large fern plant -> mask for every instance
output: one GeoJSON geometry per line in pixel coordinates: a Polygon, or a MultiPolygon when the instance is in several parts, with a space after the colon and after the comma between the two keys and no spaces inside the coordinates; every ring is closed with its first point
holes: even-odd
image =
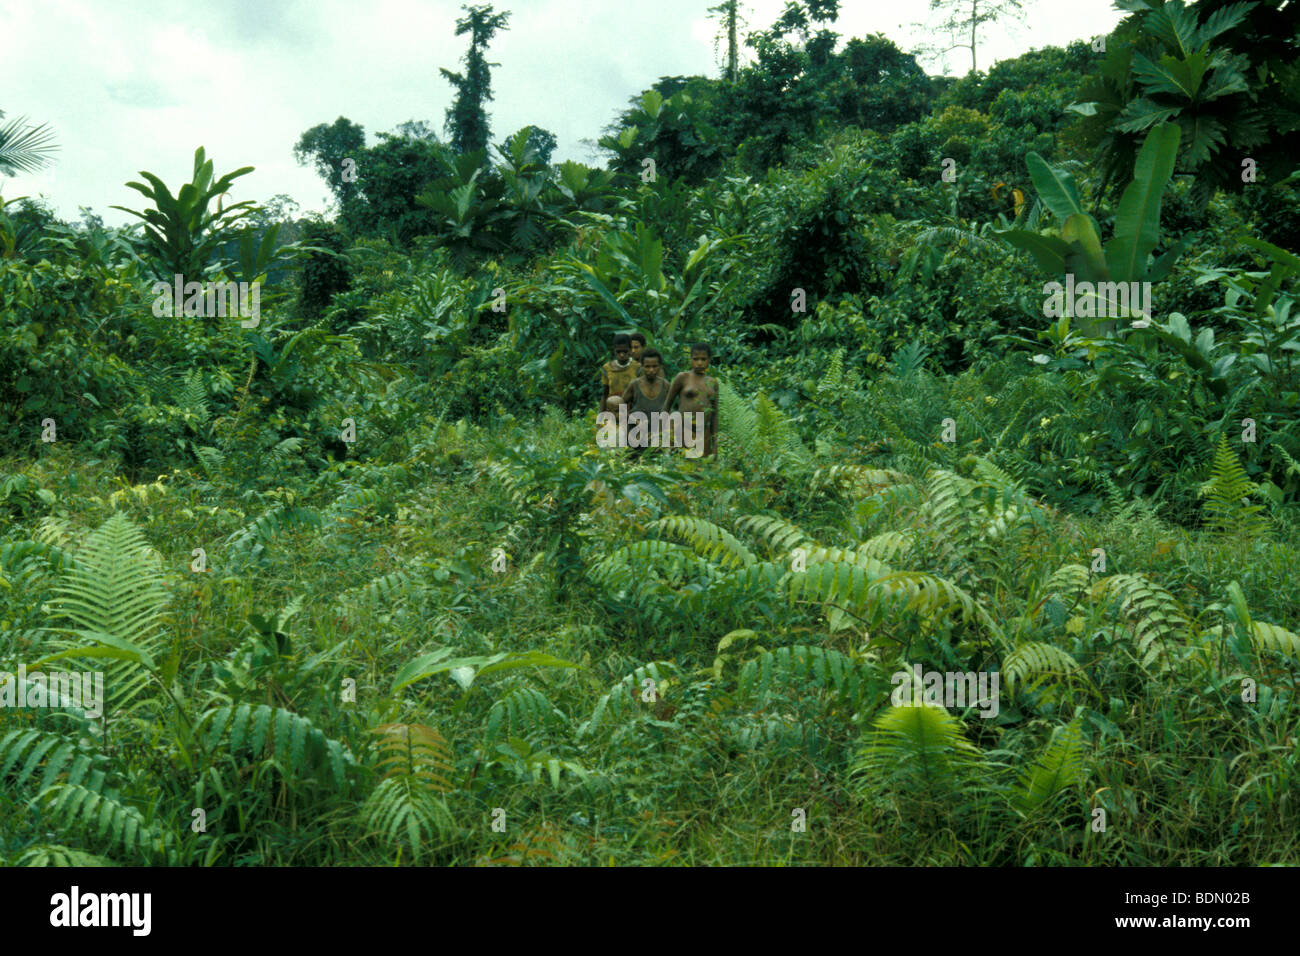
{"type": "Polygon", "coordinates": [[[72,658],[104,661],[105,719],[111,722],[114,717],[156,703],[163,686],[165,665],[174,676],[175,665],[162,659],[168,643],[163,628],[169,595],[158,553],[151,548],[140,530],[118,511],[88,537],[76,553],[76,561],[56,585],[50,610],[71,625],[51,630],[70,637],[51,641],[53,651],[38,664],[72,658]]]}
{"type": "Polygon", "coordinates": [[[1250,497],[1258,491],[1258,486],[1249,479],[1237,457],[1228,446],[1226,436],[1221,434],[1216,447],[1209,478],[1200,488],[1201,495],[1205,498],[1204,509],[1209,523],[1219,531],[1246,539],[1256,538],[1268,532],[1269,524],[1261,505],[1250,503],[1250,497]]]}

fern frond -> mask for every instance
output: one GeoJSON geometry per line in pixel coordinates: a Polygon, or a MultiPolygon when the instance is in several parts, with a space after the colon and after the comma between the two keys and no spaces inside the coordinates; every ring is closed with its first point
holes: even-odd
{"type": "Polygon", "coordinates": [[[809,565],[806,571],[793,573],[787,578],[787,593],[791,602],[803,598],[844,606],[851,612],[873,624],[879,624],[890,611],[904,610],[916,612],[925,618],[957,612],[966,620],[977,620],[1002,642],[1001,631],[986,610],[964,590],[944,579],[923,572],[893,571],[879,562],[862,557],[860,563],[836,562],[809,565]]]}
{"type": "Polygon", "coordinates": [[[0,543],[0,570],[9,575],[15,575],[28,568],[34,569],[43,566],[45,570],[59,572],[73,568],[77,563],[74,555],[60,546],[29,540],[0,543]]]}
{"type": "Polygon", "coordinates": [[[201,373],[196,369],[191,369],[177,392],[175,403],[177,407],[188,413],[190,417],[201,425],[209,422],[210,414],[207,390],[201,373]]]}
{"type": "Polygon", "coordinates": [[[488,714],[485,729],[488,739],[496,739],[502,736],[523,736],[531,731],[540,730],[564,721],[564,716],[541,691],[531,687],[523,686],[515,688],[493,703],[488,714]]]}
{"type": "Polygon", "coordinates": [[[985,457],[976,457],[974,463],[974,470],[981,480],[1002,492],[1019,494],[1023,493],[1023,484],[985,457]]]}
{"type": "Polygon", "coordinates": [[[1000,629],[984,607],[960,587],[942,578],[922,572],[905,571],[889,574],[873,583],[873,588],[889,596],[895,603],[902,602],[904,609],[916,612],[926,617],[960,611],[963,620],[977,620],[999,640],[1003,637],[1000,629]]]}
{"type": "Polygon", "coordinates": [[[79,849],[55,844],[40,844],[27,848],[17,859],[15,865],[21,867],[116,867],[118,864],[101,856],[79,849]]]}
{"type": "Polygon", "coordinates": [[[351,589],[340,594],[337,600],[341,606],[362,605],[373,607],[393,607],[416,582],[412,574],[406,571],[396,571],[380,576],[360,587],[351,589]]]}
{"type": "Polygon", "coordinates": [[[150,857],[155,853],[170,856],[172,840],[167,832],[152,825],[138,809],[121,803],[116,796],[101,793],[78,784],[59,783],[43,791],[38,799],[43,803],[49,820],[59,827],[78,831],[108,847],[119,848],[128,856],[135,855],[150,857]]]}
{"type": "Polygon", "coordinates": [[[1293,475],[1300,477],[1300,462],[1297,462],[1281,444],[1275,442],[1270,445],[1278,451],[1287,464],[1284,474],[1287,478],[1293,475]]]}
{"type": "Polygon", "coordinates": [[[1057,731],[1037,761],[1022,776],[1020,785],[1013,797],[1014,804],[1025,812],[1047,805],[1056,795],[1072,787],[1080,786],[1087,777],[1084,762],[1085,747],[1080,720],[1075,719],[1057,731]]]}
{"type": "Polygon", "coordinates": [[[890,573],[892,569],[878,559],[870,556],[861,549],[849,549],[817,546],[807,550],[806,561],[807,565],[825,565],[848,564],[869,570],[872,574],[877,576],[890,573]]]}
{"type": "MultiPolygon", "coordinates": [[[[1279,653],[1300,663],[1300,635],[1274,624],[1257,621],[1252,621],[1246,634],[1257,651],[1266,651],[1279,653]]],[[[1216,626],[1208,632],[1215,636],[1221,636],[1225,629],[1221,626],[1216,626]]]]}
{"type": "Polygon", "coordinates": [[[1248,504],[1248,498],[1257,492],[1259,486],[1250,480],[1237,457],[1229,447],[1225,435],[1220,434],[1213,461],[1209,480],[1199,487],[1200,494],[1207,499],[1204,507],[1209,523],[1218,530],[1250,537],[1260,537],[1269,531],[1269,523],[1263,514],[1264,506],[1248,504]]]}
{"type": "Polygon", "coordinates": [[[755,699],[760,701],[769,695],[774,685],[791,685],[835,693],[855,702],[863,691],[865,679],[861,666],[841,652],[817,646],[793,645],[762,652],[758,657],[745,663],[737,679],[737,697],[741,699],[755,699]]]}
{"type": "Polygon", "coordinates": [[[1068,677],[1078,672],[1080,666],[1070,654],[1054,645],[1043,642],[1031,642],[1020,646],[1003,660],[1001,671],[1005,676],[1009,693],[1014,693],[1018,684],[1028,682],[1030,690],[1052,677],[1068,677]]]}
{"type": "Polygon", "coordinates": [[[322,774],[327,770],[336,786],[344,787],[348,770],[358,764],[347,746],[328,737],[307,718],[280,708],[245,703],[233,707],[225,706],[207,711],[199,720],[196,731],[207,728],[206,747],[211,752],[224,741],[231,752],[245,750],[257,758],[275,758],[285,774],[313,773],[322,774]]]}
{"type": "Polygon", "coordinates": [[[652,680],[657,688],[661,681],[680,676],[680,669],[675,663],[668,661],[652,661],[638,667],[611,687],[609,691],[598,700],[589,719],[579,726],[576,736],[581,739],[599,730],[607,724],[620,722],[638,706],[647,680],[652,680]]]}
{"type": "Polygon", "coordinates": [[[277,534],[290,529],[319,529],[322,525],[321,515],[310,507],[277,505],[233,533],[227,540],[228,546],[233,553],[253,548],[256,544],[266,544],[277,534]]]}
{"type": "Polygon", "coordinates": [[[210,480],[220,473],[226,462],[226,456],[220,449],[209,446],[193,447],[194,454],[205,476],[210,480]]]}
{"type": "Polygon", "coordinates": [[[725,382],[719,380],[719,429],[742,455],[747,454],[757,446],[759,434],[759,424],[757,415],[739,395],[725,382]]]}
{"type": "Polygon", "coordinates": [[[816,731],[806,723],[790,715],[764,713],[760,714],[744,714],[730,720],[726,724],[727,740],[736,748],[748,751],[762,750],[770,754],[786,750],[806,747],[816,731]]]}
{"type": "Polygon", "coordinates": [[[826,371],[816,386],[815,393],[815,398],[819,403],[824,404],[835,402],[844,384],[844,361],[845,349],[837,348],[828,361],[826,371]]]}
{"type": "Polygon", "coordinates": [[[0,742],[0,780],[4,780],[6,788],[15,792],[42,770],[39,787],[42,791],[60,781],[72,784],[90,783],[97,790],[102,784],[105,776],[100,755],[85,749],[81,743],[61,734],[35,729],[20,729],[9,732],[0,742]]]}
{"type": "Polygon", "coordinates": [[[375,769],[384,780],[396,777],[410,777],[423,788],[445,794],[453,789],[450,778],[454,770],[451,748],[441,733],[433,727],[421,724],[391,723],[372,728],[370,732],[378,736],[373,745],[376,755],[375,769]]]}
{"type": "Polygon", "coordinates": [[[365,826],[391,846],[408,848],[414,858],[418,863],[427,845],[453,831],[455,827],[454,819],[445,802],[431,790],[423,786],[412,776],[393,776],[381,781],[367,798],[360,811],[360,816],[365,826]]]}
{"type": "Polygon", "coordinates": [[[164,640],[159,631],[170,596],[161,569],[161,557],[149,545],[140,530],[118,511],[89,536],[77,552],[77,564],[60,579],[49,607],[54,614],[72,621],[71,633],[82,640],[70,646],[89,645],[136,652],[139,660],[115,660],[104,669],[109,704],[114,708],[128,708],[149,682],[149,662],[159,654],[164,640]]]}
{"type": "Polygon", "coordinates": [[[352,516],[368,509],[379,509],[392,503],[392,492],[379,488],[357,488],[345,492],[326,509],[326,515],[333,517],[341,517],[352,516]]]}
{"type": "Polygon", "coordinates": [[[1159,664],[1161,670],[1169,668],[1168,643],[1187,633],[1189,622],[1182,608],[1169,592],[1139,575],[1119,574],[1103,578],[1094,585],[1092,595],[1094,600],[1102,598],[1121,600],[1120,611],[1132,625],[1142,665],[1159,664]]]}
{"type": "Polygon", "coordinates": [[[831,486],[840,487],[861,495],[873,495],[886,488],[896,485],[909,483],[911,479],[907,475],[893,470],[853,464],[839,464],[819,467],[813,472],[811,480],[815,487],[831,486]]]}
{"type": "Polygon", "coordinates": [[[667,536],[684,541],[704,557],[717,560],[728,567],[742,567],[754,564],[757,560],[753,553],[733,535],[713,523],[701,518],[684,515],[672,515],[649,523],[646,527],[647,532],[661,532],[667,536]]]}
{"type": "Polygon", "coordinates": [[[851,612],[864,616],[876,611],[870,619],[874,620],[883,614],[880,604],[880,594],[871,592],[871,586],[875,580],[889,573],[889,568],[864,558],[862,563],[842,562],[811,563],[803,571],[791,573],[786,580],[786,594],[791,603],[804,599],[823,604],[847,605],[851,612]]]}
{"type": "Polygon", "coordinates": [[[300,436],[292,436],[279,441],[267,451],[267,457],[273,464],[282,464],[301,451],[303,440],[300,436]]]}
{"type": "Polygon", "coordinates": [[[41,518],[37,526],[37,530],[34,537],[36,541],[62,549],[70,548],[73,538],[71,524],[68,519],[52,515],[48,515],[41,518]]]}
{"type": "MultiPolygon", "coordinates": [[[[768,397],[765,392],[759,391],[755,401],[755,411],[758,427],[758,440],[765,457],[771,457],[774,451],[778,456],[788,456],[798,461],[807,461],[810,456],[808,450],[799,438],[790,420],[768,397]]],[[[758,450],[751,447],[750,452],[758,450]]]]}
{"type": "Polygon", "coordinates": [[[952,472],[934,468],[927,478],[927,497],[930,508],[929,515],[936,529],[941,536],[959,547],[970,540],[972,526],[971,509],[964,500],[975,487],[975,483],[952,472]]]}
{"type": "Polygon", "coordinates": [[[510,500],[518,507],[539,507],[531,501],[539,483],[534,471],[521,461],[511,461],[490,462],[486,470],[504,489],[510,500]]]}
{"type": "Polygon", "coordinates": [[[692,612],[707,615],[717,615],[720,611],[733,612],[743,608],[748,601],[759,600],[780,592],[785,578],[789,571],[789,561],[775,562],[762,562],[732,571],[713,578],[703,590],[687,590],[684,596],[684,606],[692,612]]]}
{"type": "Polygon", "coordinates": [[[857,546],[855,552],[861,556],[888,564],[899,564],[914,551],[916,544],[916,533],[911,531],[887,531],[876,535],[857,546]]]}
{"type": "Polygon", "coordinates": [[[776,552],[785,553],[796,547],[816,545],[814,541],[804,532],[794,524],[779,516],[757,515],[750,515],[739,518],[735,523],[738,529],[757,536],[776,552]]]}
{"type": "Polygon", "coordinates": [[[873,722],[874,733],[858,752],[850,769],[859,791],[866,796],[887,787],[931,801],[952,797],[972,783],[984,766],[983,754],[962,734],[960,722],[941,707],[930,704],[889,706],[873,722]]]}
{"type": "Polygon", "coordinates": [[[1042,594],[1055,597],[1065,605],[1073,604],[1082,592],[1087,589],[1089,578],[1089,570],[1085,566],[1074,563],[1067,563],[1056,570],[1048,579],[1043,588],[1042,594]]]}

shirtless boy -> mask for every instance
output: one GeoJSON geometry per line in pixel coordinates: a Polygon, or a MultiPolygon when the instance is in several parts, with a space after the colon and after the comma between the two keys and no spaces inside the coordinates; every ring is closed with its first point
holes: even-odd
{"type": "Polygon", "coordinates": [[[628,406],[629,423],[633,424],[630,417],[638,412],[646,414],[647,427],[643,431],[645,435],[644,442],[632,440],[635,428],[629,429],[628,446],[634,449],[634,456],[638,458],[643,454],[646,447],[667,443],[659,417],[655,414],[664,410],[668,386],[662,377],[662,356],[656,349],[646,349],[641,356],[641,376],[630,383],[623,394],[624,403],[628,406]],[[655,442],[653,432],[656,428],[660,429],[660,438],[655,442]]]}
{"type": "Polygon", "coordinates": [[[703,343],[696,343],[690,350],[690,370],[679,373],[673,378],[664,406],[664,410],[671,411],[675,399],[684,419],[687,413],[704,412],[705,432],[704,454],[717,457],[716,438],[718,423],[718,383],[716,379],[707,375],[711,357],[710,347],[703,343]]]}

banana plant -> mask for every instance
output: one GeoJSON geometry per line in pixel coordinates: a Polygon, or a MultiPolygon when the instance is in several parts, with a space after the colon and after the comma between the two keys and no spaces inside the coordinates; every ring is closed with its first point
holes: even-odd
{"type": "Polygon", "coordinates": [[[200,147],[195,151],[192,181],[182,186],[174,197],[159,177],[145,170],[139,173],[150,185],[132,181],[126,184],[152,201],[156,207],[143,212],[120,206],[111,206],[145,221],[144,244],[151,265],[158,278],[169,279],[175,275],[182,275],[184,283],[202,278],[220,245],[229,238],[233,225],[252,211],[256,204],[248,200],[225,208],[221,199],[236,178],[253,171],[254,167],[247,165],[214,180],[212,161],[206,158],[204,147],[200,147]],[[214,212],[208,209],[215,198],[218,202],[214,212]]]}
{"type": "MultiPolygon", "coordinates": [[[[1138,155],[1132,180],[1124,191],[1116,211],[1114,233],[1103,245],[1097,221],[1083,209],[1073,178],[1065,171],[1050,165],[1038,154],[1030,151],[1025,162],[1042,202],[1061,224],[1056,234],[1022,229],[999,230],[995,233],[1012,246],[1030,253],[1042,271],[1054,280],[1066,279],[1072,288],[1075,281],[1089,283],[1090,289],[1080,297],[1094,299],[1093,316],[1134,317],[1139,311],[1119,305],[1120,286],[1158,281],[1166,277],[1184,248],[1180,242],[1170,247],[1152,264],[1147,261],[1160,242],[1159,220],[1163,192],[1172,177],[1181,133],[1177,125],[1165,122],[1150,132],[1138,155]]],[[[1092,319],[1080,323],[1080,329],[1089,337],[1113,331],[1115,322],[1092,319]]]]}

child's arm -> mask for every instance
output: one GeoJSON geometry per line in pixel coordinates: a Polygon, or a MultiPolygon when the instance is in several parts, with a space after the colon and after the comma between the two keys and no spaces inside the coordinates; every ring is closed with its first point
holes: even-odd
{"type": "Polygon", "coordinates": [[[600,374],[603,387],[603,396],[598,409],[598,413],[606,410],[607,401],[610,395],[609,371],[603,364],[600,369],[600,374]]]}
{"type": "Polygon", "coordinates": [[[668,392],[663,408],[665,412],[672,410],[674,400],[682,388],[683,378],[687,373],[683,372],[677,374],[673,379],[668,392]]]}
{"type": "Polygon", "coordinates": [[[708,430],[714,440],[714,458],[717,459],[717,438],[719,418],[720,388],[717,379],[710,378],[712,391],[711,410],[708,417],[708,430]]]}

